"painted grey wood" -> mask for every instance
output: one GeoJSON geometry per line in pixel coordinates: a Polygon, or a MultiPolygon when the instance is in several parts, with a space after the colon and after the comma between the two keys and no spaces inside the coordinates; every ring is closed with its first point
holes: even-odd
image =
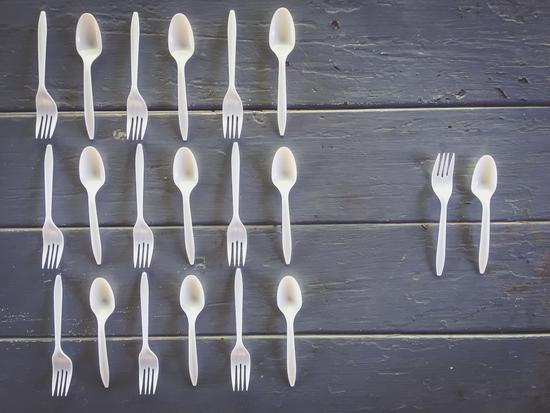
{"type": "MultiPolygon", "coordinates": [[[[288,4],[296,24],[297,43],[287,66],[289,107],[332,107],[517,104],[547,103],[550,93],[549,62],[547,48],[549,41],[550,4],[543,1],[531,1],[520,5],[504,0],[493,0],[483,3],[472,0],[452,1],[422,1],[391,0],[380,2],[347,1],[334,3],[320,0],[288,4]]],[[[220,108],[227,85],[227,64],[226,25],[229,8],[236,9],[238,28],[237,59],[237,83],[244,105],[249,108],[276,107],[277,62],[268,45],[269,22],[274,11],[282,4],[278,1],[209,1],[207,7],[189,2],[165,1],[160,2],[140,1],[66,4],[63,0],[47,1],[29,0],[5,3],[0,21],[2,73],[0,110],[34,110],[34,95],[37,81],[36,30],[39,11],[44,8],[48,14],[47,86],[61,109],[82,108],[82,65],[74,44],[76,23],[81,12],[92,12],[97,17],[103,38],[103,53],[93,66],[95,106],[104,109],[124,109],[130,83],[129,29],[132,10],[141,15],[140,90],[151,108],[176,108],[176,67],[167,49],[167,35],[170,19],[176,12],[186,13],[192,23],[196,42],[195,54],[187,67],[189,103],[192,108],[220,108]]]]}
{"type": "MultiPolygon", "coordinates": [[[[492,219],[505,221],[546,220],[550,218],[550,187],[546,179],[550,174],[550,108],[510,109],[319,112],[295,112],[289,114],[289,131],[283,140],[277,136],[275,112],[248,113],[245,117],[245,134],[241,141],[241,214],[244,224],[263,223],[275,224],[280,222],[280,196],[271,182],[271,166],[273,155],[279,146],[288,145],[297,158],[298,180],[291,193],[291,220],[296,223],[371,222],[435,222],[439,220],[439,203],[430,186],[431,169],[438,151],[456,152],[455,189],[449,205],[449,221],[480,221],[482,207],[470,191],[471,175],[477,159],[486,152],[494,155],[499,171],[499,185],[492,203],[492,219]]],[[[3,151],[0,155],[0,183],[5,201],[0,216],[0,227],[41,226],[43,221],[43,160],[45,143],[34,141],[34,118],[30,115],[0,118],[3,151]]],[[[223,140],[221,133],[221,113],[191,115],[191,135],[187,144],[195,153],[199,168],[199,183],[191,197],[194,221],[203,224],[226,224],[231,218],[230,142],[223,140]]],[[[97,138],[93,143],[103,156],[106,169],[106,183],[97,198],[100,225],[133,225],[135,221],[134,143],[125,141],[125,116],[99,115],[96,124],[97,138]]],[[[181,196],[173,182],[172,167],[174,154],[183,143],[179,137],[176,113],[150,115],[149,128],[144,143],[145,165],[145,218],[152,225],[173,225],[182,223],[181,196]]],[[[54,140],[54,218],[59,225],[83,226],[88,222],[85,190],[78,179],[78,161],[82,149],[91,143],[86,137],[83,119],[80,115],[61,115],[54,140]]]]}
{"type": "Polygon", "coordinates": [[[146,398],[137,394],[137,357],[141,343],[137,340],[111,341],[107,343],[110,358],[111,388],[104,389],[99,378],[95,341],[63,343],[65,350],[73,359],[75,370],[69,396],[65,399],[50,399],[51,353],[53,346],[52,342],[0,342],[0,352],[3,367],[0,371],[0,392],[5,410],[16,413],[32,411],[51,412],[78,412],[116,411],[121,413],[169,411],[177,407],[186,411],[342,412],[377,411],[470,412],[474,411],[507,413],[524,412],[547,412],[550,399],[547,388],[550,339],[546,337],[522,338],[495,338],[485,336],[477,338],[380,338],[330,339],[298,338],[297,343],[298,376],[295,389],[288,386],[285,368],[285,341],[281,339],[246,340],[253,362],[249,393],[235,393],[231,391],[229,371],[229,356],[234,339],[198,339],[199,380],[197,389],[190,385],[187,370],[186,341],[181,339],[153,340],[150,346],[157,352],[160,362],[160,373],[156,397],[146,398]]]}
{"type": "MultiPolygon", "coordinates": [[[[550,330],[549,275],[550,224],[493,224],[489,265],[485,277],[477,273],[477,246],[479,242],[479,225],[449,225],[446,270],[442,279],[435,276],[435,251],[437,226],[405,225],[293,226],[293,261],[288,267],[282,259],[280,230],[269,227],[249,227],[249,247],[246,265],[243,269],[244,285],[244,333],[284,333],[284,320],[276,305],[277,282],[286,274],[295,275],[302,287],[303,307],[296,320],[296,331],[306,333],[393,332],[507,332],[546,331],[550,330]]],[[[140,335],[139,282],[141,271],[133,269],[131,262],[132,246],[131,229],[101,229],[104,258],[101,268],[94,263],[87,229],[65,231],[65,253],[59,271],[40,270],[41,231],[0,231],[0,250],[4,269],[3,286],[0,290],[0,335],[6,337],[53,336],[53,279],[58,272],[62,273],[64,282],[64,334],[71,336],[89,336],[95,333],[95,319],[89,307],[89,288],[94,277],[103,276],[111,282],[116,298],[116,310],[107,324],[107,335],[140,335]]],[[[198,319],[197,330],[199,334],[231,334],[234,330],[233,269],[228,268],[225,250],[226,227],[195,228],[196,262],[194,267],[188,266],[185,254],[183,228],[155,229],[155,250],[149,275],[151,296],[151,335],[178,335],[186,331],[185,317],[179,305],[179,287],[187,274],[197,274],[205,288],[206,306],[198,319]]]]}

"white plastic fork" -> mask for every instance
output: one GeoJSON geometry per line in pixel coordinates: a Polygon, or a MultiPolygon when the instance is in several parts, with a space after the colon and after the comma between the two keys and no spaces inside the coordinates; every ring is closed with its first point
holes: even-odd
{"type": "Polygon", "coordinates": [[[154,248],[154,236],[152,231],[145,221],[143,215],[144,162],[143,151],[142,145],[138,144],[136,149],[135,164],[136,189],[137,207],[137,218],[136,223],[133,229],[133,254],[134,268],[149,268],[154,248]]]}
{"type": "Polygon", "coordinates": [[[62,232],[55,224],[52,217],[52,203],[53,181],[53,153],[51,145],[47,145],[45,154],[44,163],[45,204],[45,219],[42,231],[43,240],[42,263],[42,269],[46,268],[51,269],[58,268],[63,253],[64,245],[64,237],[62,232]]]}
{"type": "Polygon", "coordinates": [[[131,26],[131,89],[127,101],[127,114],[126,139],[138,140],[142,140],[147,126],[148,116],[148,111],[147,106],[143,98],[139,92],[137,83],[138,75],[139,40],[140,29],[138,12],[134,12],[132,17],[131,26]]]}
{"type": "Polygon", "coordinates": [[[138,357],[139,367],[139,392],[140,396],[142,393],[146,395],[155,394],[159,375],[159,362],[157,357],[150,348],[148,342],[148,324],[149,302],[149,289],[147,273],[143,271],[141,278],[140,291],[141,309],[142,331],[142,348],[138,357]]]}
{"type": "Polygon", "coordinates": [[[232,182],[233,216],[227,231],[227,253],[229,266],[244,266],[246,258],[247,248],[247,231],[239,216],[239,192],[240,170],[240,155],[238,143],[233,143],[231,158],[232,182]]]}
{"type": "Polygon", "coordinates": [[[234,10],[230,10],[227,29],[228,43],[228,56],[229,78],[229,86],[223,101],[222,120],[222,124],[224,138],[235,139],[240,138],[243,121],[243,107],[241,99],[235,88],[235,71],[236,49],[236,19],[234,10]]]}
{"type": "Polygon", "coordinates": [[[438,240],[436,258],[436,274],[441,277],[445,262],[446,238],[447,207],[453,188],[453,176],[455,155],[447,153],[437,154],[437,157],[432,172],[432,176],[431,180],[433,189],[441,204],[438,240]]]}
{"type": "Polygon", "coordinates": [[[35,139],[51,139],[56,126],[58,114],[57,107],[55,102],[47,90],[45,86],[46,47],[47,43],[47,21],[45,12],[41,11],[38,24],[38,56],[39,78],[39,83],[36,98],[36,114],[35,139]]]}
{"type": "Polygon", "coordinates": [[[61,347],[61,333],[62,311],[62,298],[63,292],[61,275],[57,275],[55,280],[54,289],[54,318],[55,340],[55,348],[52,357],[52,397],[56,396],[60,397],[67,396],[69,388],[71,383],[73,368],[71,359],[64,353],[61,347]]]}
{"type": "Polygon", "coordinates": [[[231,378],[233,391],[247,391],[249,386],[251,365],[251,360],[249,352],[245,347],[242,340],[242,328],[243,306],[243,283],[241,269],[237,267],[235,275],[234,287],[235,291],[235,303],[236,325],[236,343],[234,348],[231,353],[231,360],[230,364],[231,368],[231,378]]]}

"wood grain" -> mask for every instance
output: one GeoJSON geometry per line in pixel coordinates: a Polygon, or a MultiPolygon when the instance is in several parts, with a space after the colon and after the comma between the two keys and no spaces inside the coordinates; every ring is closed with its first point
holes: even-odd
{"type": "MultiPolygon", "coordinates": [[[[447,2],[391,0],[381,2],[312,0],[289,5],[296,25],[296,46],[289,58],[287,67],[288,107],[334,107],[468,105],[502,105],[547,104],[550,93],[549,61],[548,56],[550,4],[543,1],[530,1],[521,5],[505,0],[447,2]]],[[[237,86],[246,108],[275,108],[277,87],[277,59],[268,46],[269,24],[273,13],[282,3],[274,0],[255,2],[236,0],[229,4],[221,0],[209,1],[208,6],[186,5],[173,0],[160,2],[138,1],[69,4],[61,0],[48,1],[47,5],[38,0],[6,3],[0,21],[0,55],[3,63],[0,87],[0,110],[33,111],[37,82],[36,31],[39,11],[45,9],[48,15],[48,40],[46,85],[62,110],[82,108],[82,63],[75,47],[75,30],[79,14],[91,11],[97,18],[103,36],[103,53],[93,65],[94,98],[97,109],[124,109],[130,85],[130,21],[133,10],[140,12],[141,22],[139,87],[150,109],[174,109],[176,105],[176,65],[168,51],[167,34],[172,14],[183,12],[190,18],[195,38],[195,53],[186,68],[190,108],[220,109],[227,86],[227,52],[226,29],[227,15],[231,7],[235,9],[238,23],[237,62],[237,86]]]]}
{"type": "MultiPolygon", "coordinates": [[[[291,193],[291,220],[295,223],[412,222],[435,222],[439,220],[439,203],[431,188],[430,180],[433,163],[438,151],[456,152],[454,191],[449,204],[448,221],[480,221],[481,205],[470,191],[471,177],[477,158],[486,153],[492,154],[498,166],[499,185],[492,201],[492,219],[503,221],[548,220],[550,216],[550,186],[546,183],[550,172],[550,108],[525,109],[294,112],[289,115],[288,133],[283,140],[277,136],[276,113],[254,112],[245,114],[244,136],[241,140],[241,217],[245,224],[280,223],[280,196],[271,182],[271,165],[273,156],[279,146],[290,146],[297,160],[298,180],[291,193]]],[[[182,223],[181,196],[173,182],[172,167],[174,154],[180,146],[189,146],[194,152],[199,166],[199,183],[191,197],[194,222],[204,224],[227,224],[231,218],[230,141],[224,141],[221,132],[221,114],[192,114],[190,122],[192,131],[188,145],[180,140],[176,112],[151,116],[144,144],[145,164],[145,219],[153,225],[176,225],[182,223]]],[[[0,159],[0,183],[5,195],[0,222],[0,227],[42,226],[43,220],[43,161],[45,142],[34,141],[34,117],[26,116],[0,117],[0,129],[4,131],[0,159]]],[[[106,170],[106,183],[97,198],[100,225],[133,225],[135,221],[135,185],[134,170],[135,144],[125,140],[125,115],[99,115],[96,124],[97,138],[93,143],[103,156],[106,170]]],[[[91,142],[86,138],[83,119],[79,114],[61,116],[54,140],[54,219],[59,225],[82,226],[88,223],[85,191],[78,178],[78,162],[81,150],[91,142]]]]}

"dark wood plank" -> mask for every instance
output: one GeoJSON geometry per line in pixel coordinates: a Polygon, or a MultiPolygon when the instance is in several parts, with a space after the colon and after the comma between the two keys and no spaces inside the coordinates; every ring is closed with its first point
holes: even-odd
{"type": "MultiPolygon", "coordinates": [[[[493,109],[489,110],[389,111],[359,112],[302,112],[289,114],[289,134],[283,139],[277,137],[275,113],[248,113],[245,120],[246,135],[241,139],[241,216],[245,224],[280,223],[280,196],[271,181],[271,162],[276,149],[283,144],[289,146],[297,157],[298,181],[291,194],[292,221],[298,223],[365,222],[433,222],[439,220],[439,203],[431,188],[431,171],[437,151],[456,151],[455,188],[449,206],[449,221],[480,221],[482,207],[470,190],[471,177],[477,158],[490,152],[496,160],[499,171],[499,185],[492,202],[492,217],[496,220],[546,220],[550,218],[550,187],[547,182],[550,171],[550,109],[493,109]]],[[[0,156],[0,183],[5,199],[0,216],[0,227],[41,226],[43,222],[43,159],[45,142],[34,141],[34,118],[30,115],[12,118],[0,117],[0,128],[3,132],[3,150],[0,156]]],[[[222,140],[220,114],[200,114],[191,117],[192,133],[188,145],[195,153],[199,167],[199,183],[192,195],[194,222],[205,224],[227,224],[231,218],[230,142],[222,140]]],[[[106,168],[106,183],[98,194],[99,221],[103,225],[133,225],[135,221],[134,145],[124,140],[125,116],[98,116],[94,146],[102,153],[106,168]]],[[[176,113],[152,116],[144,147],[146,167],[145,214],[147,222],[157,225],[175,225],[182,223],[181,196],[172,179],[172,161],[177,148],[185,143],[179,139],[176,113]]],[[[82,148],[91,143],[86,137],[82,116],[62,116],[54,141],[54,218],[59,225],[86,225],[88,221],[85,191],[78,178],[78,161],[82,148]]]]}
{"type": "MultiPolygon", "coordinates": [[[[289,267],[282,262],[280,230],[267,227],[249,227],[249,251],[244,273],[245,333],[281,333],[285,331],[284,320],[276,305],[276,291],[279,280],[286,274],[293,274],[302,285],[304,305],[296,321],[296,331],[310,333],[359,332],[498,332],[549,331],[550,325],[548,291],[550,287],[550,224],[497,224],[492,227],[490,260],[486,276],[477,274],[477,246],[479,242],[479,225],[449,225],[446,270],[442,279],[434,275],[437,226],[431,225],[293,226],[293,260],[289,267]]],[[[66,251],[59,271],[40,270],[41,231],[0,231],[0,252],[5,272],[3,287],[0,291],[0,335],[9,337],[30,336],[51,336],[53,332],[52,280],[58,271],[64,276],[64,333],[71,336],[91,336],[96,331],[95,319],[89,307],[89,288],[94,277],[103,276],[111,282],[116,296],[116,310],[109,320],[106,331],[110,335],[139,335],[141,331],[139,313],[139,282],[141,271],[131,268],[132,241],[130,228],[123,230],[101,229],[105,260],[100,268],[93,259],[87,229],[65,231],[66,251]]],[[[206,306],[198,321],[197,331],[201,334],[231,334],[234,330],[233,270],[228,268],[225,250],[225,227],[195,228],[197,255],[195,267],[187,265],[182,228],[155,230],[155,252],[149,273],[151,294],[151,334],[174,335],[185,332],[185,317],[179,305],[179,287],[185,275],[196,274],[205,286],[206,306]]]]}
{"type": "MultiPolygon", "coordinates": [[[[423,0],[419,1],[391,0],[379,2],[348,1],[342,4],[315,0],[289,5],[296,24],[297,42],[287,68],[289,107],[355,107],[360,106],[498,104],[548,103],[550,94],[549,63],[547,48],[550,38],[547,28],[550,20],[550,3],[536,0],[519,6],[506,0],[492,0],[488,3],[466,0],[460,2],[423,0]]],[[[93,66],[95,106],[104,109],[125,108],[130,81],[129,29],[132,10],[141,14],[140,90],[151,108],[174,108],[176,104],[176,66],[167,49],[167,32],[172,14],[183,12],[189,16],[195,33],[196,51],[187,68],[189,103],[192,108],[220,108],[227,86],[227,69],[226,24],[229,7],[236,8],[238,25],[237,84],[244,103],[249,108],[275,107],[277,86],[277,62],[267,43],[270,18],[281,2],[272,0],[254,2],[235,0],[230,5],[221,0],[210,1],[207,7],[184,5],[174,0],[157,3],[143,0],[125,2],[123,7],[114,2],[68,4],[63,0],[48,1],[29,0],[5,4],[0,22],[0,54],[3,58],[0,110],[34,110],[34,96],[37,82],[36,29],[39,11],[44,8],[49,15],[47,84],[60,109],[82,108],[82,65],[74,44],[75,28],[80,13],[90,11],[97,17],[103,35],[103,53],[93,66]]]]}
{"type": "Polygon", "coordinates": [[[189,411],[342,412],[377,411],[470,412],[474,411],[507,413],[518,412],[546,412],[550,401],[548,368],[550,339],[546,337],[497,339],[489,337],[474,338],[383,338],[325,339],[301,338],[297,339],[297,356],[298,374],[296,388],[290,388],[286,379],[284,339],[246,340],[253,363],[250,389],[246,394],[231,392],[229,361],[233,338],[198,340],[199,380],[197,389],[190,386],[187,370],[186,342],[179,339],[152,341],[151,345],[160,360],[160,373],[156,397],[146,398],[138,395],[137,359],[141,343],[136,340],[107,342],[110,361],[111,387],[107,390],[102,387],[97,366],[96,343],[92,341],[63,343],[65,350],[73,359],[75,370],[69,396],[65,399],[50,399],[52,342],[0,342],[0,355],[3,367],[0,371],[0,393],[5,411],[17,412],[40,411],[44,413],[66,411],[93,412],[115,410],[119,413],[169,411],[179,404],[189,411]]]}

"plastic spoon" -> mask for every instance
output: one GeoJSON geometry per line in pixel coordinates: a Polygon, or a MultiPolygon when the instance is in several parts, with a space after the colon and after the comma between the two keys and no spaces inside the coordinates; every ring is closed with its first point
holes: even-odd
{"type": "Polygon", "coordinates": [[[177,63],[178,73],[178,113],[180,132],[184,141],[186,141],[188,136],[188,113],[186,92],[185,71],[185,65],[187,61],[194,53],[194,39],[192,29],[188,19],[184,14],[178,13],[172,19],[169,26],[168,43],[170,53],[177,63]]]}
{"type": "Polygon", "coordinates": [[[175,155],[173,166],[173,176],[174,182],[181,192],[183,201],[184,228],[185,236],[185,246],[188,259],[190,264],[193,265],[195,257],[195,249],[192,222],[190,203],[190,196],[191,192],[198,182],[198,167],[193,153],[187,148],[180,148],[175,155]]]}
{"type": "Polygon", "coordinates": [[[195,325],[196,319],[204,307],[205,300],[204,295],[204,291],[199,279],[194,275],[189,275],[182,281],[180,292],[180,304],[188,319],[188,361],[190,378],[193,386],[197,386],[198,374],[198,363],[196,342],[195,325]]]}
{"type": "Polygon", "coordinates": [[[488,261],[490,241],[490,204],[491,198],[495,191],[497,186],[497,170],[495,160],[489,155],[484,155],[477,162],[472,178],[471,189],[473,193],[480,201],[482,205],[482,216],[481,231],[479,253],[479,270],[480,274],[484,274],[488,261]]]}
{"type": "Polygon", "coordinates": [[[79,18],[76,31],[76,48],[83,61],[84,73],[84,101],[85,123],[89,139],[94,140],[95,123],[92,87],[91,70],[91,66],[94,61],[102,52],[102,42],[101,33],[97,22],[93,15],[89,13],[84,13],[79,18]]]}
{"type": "Polygon", "coordinates": [[[295,29],[292,16],[287,8],[278,8],[274,14],[271,21],[269,35],[269,43],[270,47],[277,57],[279,62],[278,95],[277,115],[279,132],[281,136],[284,136],[286,126],[287,112],[286,83],[286,59],[293,49],[295,45],[295,29]]]}
{"type": "Polygon", "coordinates": [[[279,283],[277,294],[277,305],[285,317],[287,325],[287,372],[290,386],[294,387],[296,376],[296,361],[294,337],[294,320],[302,305],[302,297],[299,285],[294,277],[287,275],[279,283]]]}
{"type": "Polygon", "coordinates": [[[105,323],[114,310],[115,306],[115,301],[113,292],[108,282],[103,278],[96,278],[93,282],[90,291],[90,306],[97,319],[98,327],[98,352],[100,373],[103,384],[105,388],[109,388],[109,369],[108,358],[105,335],[105,323]]]}
{"type": "Polygon", "coordinates": [[[292,244],[290,223],[289,196],[290,189],[294,186],[297,178],[297,169],[295,159],[290,149],[286,147],[280,147],[277,151],[274,157],[272,167],[272,182],[281,193],[282,205],[282,241],[284,258],[286,264],[290,264],[292,251],[292,244]]]}
{"type": "Polygon", "coordinates": [[[97,264],[100,265],[102,260],[102,251],[96,205],[96,194],[105,182],[105,172],[103,162],[100,154],[94,147],[88,146],[81,153],[79,165],[79,173],[81,182],[87,191],[88,197],[89,220],[90,226],[90,233],[93,253],[97,264]]]}

